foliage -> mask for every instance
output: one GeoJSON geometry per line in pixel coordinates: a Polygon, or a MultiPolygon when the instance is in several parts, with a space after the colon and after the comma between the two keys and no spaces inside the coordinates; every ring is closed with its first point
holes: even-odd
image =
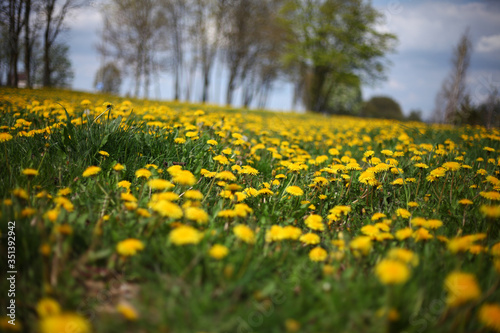
{"type": "MultiPolygon", "coordinates": [[[[50,80],[51,87],[66,88],[71,87],[74,76],[74,74],[71,61],[69,57],[69,46],[63,43],[57,43],[51,47],[49,54],[50,80]]],[[[44,76],[44,66],[35,66],[34,80],[35,84],[42,85],[44,76]]],[[[43,63],[43,54],[39,54],[35,61],[38,65],[43,63]]]]}
{"type": "MultiPolygon", "coordinates": [[[[220,107],[138,100],[56,90],[0,89],[1,130],[0,135],[0,170],[2,261],[7,263],[7,238],[15,234],[16,324],[24,332],[56,332],[68,325],[80,332],[254,332],[402,332],[445,332],[486,330],[497,327],[500,278],[500,179],[500,130],[480,127],[459,127],[387,120],[307,114],[255,112],[220,107]]],[[[6,292],[9,281],[1,279],[0,288],[6,292]]],[[[13,328],[3,318],[1,328],[13,328]]],[[[7,306],[8,298],[2,297],[1,305],[7,306]]]]}
{"type": "Polygon", "coordinates": [[[365,117],[376,118],[394,119],[399,120],[403,120],[403,114],[400,105],[396,101],[389,97],[383,96],[374,96],[364,104],[361,111],[361,115],[365,117]]]}
{"type": "Polygon", "coordinates": [[[113,94],[118,95],[120,91],[120,87],[122,82],[122,77],[121,72],[117,66],[111,62],[106,64],[98,70],[95,76],[94,83],[94,87],[101,92],[113,94]]]}
{"type": "Polygon", "coordinates": [[[358,87],[362,83],[371,82],[382,77],[385,69],[384,55],[392,49],[395,36],[391,34],[378,32],[375,27],[381,18],[381,14],[375,10],[369,2],[361,0],[347,2],[334,0],[307,1],[291,0],[286,2],[282,10],[283,20],[290,32],[290,40],[287,44],[287,50],[284,62],[299,72],[298,80],[306,80],[303,89],[304,102],[308,110],[317,111],[323,111],[327,109],[334,89],[338,85],[344,85],[348,87],[358,87]]]}

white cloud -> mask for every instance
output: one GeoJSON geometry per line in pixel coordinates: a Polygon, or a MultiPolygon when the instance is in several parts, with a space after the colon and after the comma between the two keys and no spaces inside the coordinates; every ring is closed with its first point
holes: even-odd
{"type": "Polygon", "coordinates": [[[422,51],[449,51],[457,42],[461,34],[470,26],[472,39],[478,39],[498,31],[499,26],[498,19],[498,10],[492,10],[487,4],[479,2],[460,4],[449,2],[419,2],[415,3],[402,3],[398,6],[392,6],[378,7],[386,15],[386,23],[380,30],[393,32],[398,36],[400,43],[398,50],[403,51],[417,50],[422,51]]]}
{"type": "Polygon", "coordinates": [[[479,41],[476,48],[478,52],[483,53],[487,53],[496,51],[500,51],[500,34],[496,34],[498,35],[486,36],[482,36],[479,41]]]}

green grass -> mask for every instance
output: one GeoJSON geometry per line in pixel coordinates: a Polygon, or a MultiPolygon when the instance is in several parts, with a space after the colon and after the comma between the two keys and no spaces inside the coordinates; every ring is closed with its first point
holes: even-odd
{"type": "MultiPolygon", "coordinates": [[[[498,192],[499,188],[486,176],[499,177],[499,131],[476,127],[458,128],[345,117],[327,117],[311,114],[299,115],[227,109],[220,107],[134,100],[130,109],[121,98],[69,92],[1,89],[0,94],[0,132],[11,132],[13,139],[0,143],[0,170],[2,263],[6,263],[8,222],[16,220],[16,322],[23,325],[22,331],[37,332],[43,320],[36,307],[40,300],[49,297],[57,301],[65,312],[76,313],[90,324],[94,332],[426,332],[463,332],[488,331],[477,315],[483,303],[500,303],[498,258],[490,248],[499,241],[499,218],[482,214],[482,207],[498,207],[498,202],[484,197],[481,192],[498,192]],[[167,169],[175,163],[192,172],[198,181],[193,185],[177,185],[171,190],[182,197],[175,203],[181,206],[189,201],[183,194],[192,187],[205,195],[200,207],[209,215],[207,223],[164,217],[149,206],[153,193],[145,179],[137,178],[134,172],[150,164],[151,178],[173,179],[167,169]],[[415,217],[442,220],[443,227],[429,231],[433,239],[417,241],[413,238],[375,241],[367,256],[350,249],[350,241],[362,235],[362,226],[377,223],[370,219],[377,212],[385,213],[390,235],[412,225],[410,221],[396,215],[397,208],[406,208],[415,217]],[[245,217],[221,218],[219,211],[236,208],[236,199],[220,197],[225,185],[201,175],[202,168],[213,172],[232,171],[242,189],[262,189],[267,182],[275,195],[248,196],[242,201],[253,210],[245,217]],[[395,285],[383,285],[375,273],[375,267],[394,248],[407,248],[419,257],[419,266],[411,267],[408,281],[395,285]],[[266,233],[272,225],[297,226],[304,234],[311,231],[303,221],[312,213],[322,215],[325,231],[312,231],[320,236],[320,244],[307,246],[296,240],[266,242],[266,233]],[[456,307],[447,306],[446,276],[457,270],[473,274],[482,294],[456,307]],[[375,175],[380,187],[363,184],[358,177],[372,165],[362,156],[370,149],[384,163],[383,149],[402,152],[404,156],[395,158],[404,173],[398,175],[386,170],[375,175]],[[205,235],[198,244],[176,246],[169,236],[179,223],[193,226],[205,235]],[[473,255],[470,245],[455,254],[438,235],[448,239],[485,232],[485,238],[473,242],[485,251],[473,255]],[[120,195],[126,190],[116,185],[123,180],[131,181],[131,192],[137,199],[137,207],[148,211],[151,217],[140,216],[134,207],[127,209],[120,195]],[[140,239],[145,249],[130,257],[121,257],[116,245],[128,238],[140,239]],[[60,208],[56,221],[51,222],[46,213],[55,208],[59,189],[71,188],[68,198],[74,209],[60,208]],[[449,172],[432,182],[426,179],[432,170],[452,160],[471,167],[449,172]],[[323,168],[347,162],[339,160],[346,155],[358,162],[361,169],[330,174],[323,168]],[[256,234],[256,244],[247,244],[232,232],[236,224],[248,225],[256,234]],[[328,224],[329,211],[339,205],[350,206],[351,212],[328,224]],[[139,314],[137,320],[128,321],[116,308],[125,301],[139,314]],[[225,245],[230,253],[219,261],[207,254],[213,244],[225,245]],[[326,261],[314,262],[309,257],[310,250],[318,245],[328,252],[326,261]],[[230,163],[224,166],[212,159],[231,147],[230,163]],[[239,174],[234,165],[249,165],[259,171],[257,175],[239,174]],[[298,198],[285,193],[287,185],[300,186],[305,193],[298,198]],[[306,164],[308,168],[293,173],[283,161],[306,164]],[[99,166],[102,170],[93,177],[82,176],[88,166],[99,166]],[[106,100],[116,105],[94,122],[95,117],[107,109],[100,107],[106,100]],[[320,176],[330,180],[326,186],[314,186],[314,178],[320,176]],[[403,185],[390,185],[397,178],[416,179],[403,185]],[[346,242],[343,251],[330,242],[341,238],[346,242]],[[311,161],[322,154],[329,158],[318,166],[311,161]],[[92,111],[87,115],[81,100],[89,99],[92,111]],[[34,177],[21,174],[28,167],[39,171],[34,177]],[[29,199],[20,198],[13,189],[25,189],[29,199]],[[466,208],[457,201],[468,197],[474,203],[466,208]],[[398,319],[388,320],[388,309],[397,310],[398,319]],[[51,133],[39,134],[30,131],[52,127],[51,133]],[[340,156],[332,156],[327,151],[338,146],[340,156]],[[112,169],[119,162],[127,169],[118,172],[112,169]],[[191,139],[185,135],[196,130],[199,139],[191,139]],[[278,173],[288,177],[273,185],[278,173]],[[15,127],[20,118],[32,124],[15,127]],[[420,162],[430,167],[422,170],[413,165],[420,162]],[[243,143],[236,142],[235,132],[243,136],[243,143]],[[216,147],[206,143],[210,138],[219,142],[216,147]],[[41,247],[50,248],[50,254],[42,254],[41,247]],[[251,151],[260,142],[266,148],[251,151]],[[186,143],[175,143],[177,138],[186,138],[186,143]],[[63,233],[66,226],[72,227],[70,234],[63,233]],[[412,208],[409,202],[417,202],[420,206],[412,208]],[[430,144],[428,151],[420,144],[430,144]],[[267,148],[274,148],[280,158],[267,148]]],[[[3,278],[0,287],[3,296],[7,294],[8,284],[3,278]]],[[[1,305],[5,310],[8,300],[2,297],[1,305]]]]}

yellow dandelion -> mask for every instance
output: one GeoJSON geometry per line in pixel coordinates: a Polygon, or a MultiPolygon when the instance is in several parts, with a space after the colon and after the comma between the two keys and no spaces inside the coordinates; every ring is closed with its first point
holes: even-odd
{"type": "Polygon", "coordinates": [[[470,200],[465,198],[460,200],[459,201],[460,204],[465,206],[467,205],[471,205],[474,203],[470,200]]]}
{"type": "Polygon", "coordinates": [[[323,231],[325,228],[324,224],[322,222],[322,218],[320,215],[316,215],[314,214],[309,216],[305,219],[305,223],[307,227],[313,230],[323,231]]]}
{"type": "Polygon", "coordinates": [[[125,166],[119,163],[118,163],[114,165],[113,168],[116,171],[121,171],[125,169],[125,166]]]}
{"type": "Polygon", "coordinates": [[[181,208],[176,204],[168,201],[166,200],[161,200],[157,202],[151,202],[149,205],[153,210],[154,211],[158,213],[162,216],[164,217],[168,217],[174,219],[179,219],[183,216],[183,212],[181,208]]]}
{"type": "Polygon", "coordinates": [[[218,179],[219,179],[230,181],[234,181],[237,179],[235,175],[232,172],[228,171],[223,171],[218,173],[214,176],[218,179]]]}
{"type": "Polygon", "coordinates": [[[324,261],[326,260],[328,255],[327,251],[323,249],[324,248],[318,246],[318,247],[313,248],[309,253],[309,256],[310,260],[317,262],[324,261]]]}
{"type": "Polygon", "coordinates": [[[35,169],[28,168],[23,170],[22,169],[22,174],[26,175],[27,176],[33,176],[33,177],[38,175],[40,173],[35,169]]]}
{"type": "Polygon", "coordinates": [[[189,220],[195,221],[199,224],[204,224],[208,222],[209,217],[208,215],[203,209],[195,207],[188,207],[185,211],[185,217],[189,220]]]}
{"type": "Polygon", "coordinates": [[[134,254],[138,253],[136,252],[144,249],[144,244],[139,240],[134,238],[130,238],[125,240],[118,243],[116,249],[119,255],[124,256],[124,257],[136,255],[134,254]]]}
{"type": "Polygon", "coordinates": [[[407,210],[403,208],[398,208],[396,211],[396,215],[401,217],[405,219],[407,219],[411,217],[411,213],[407,210]]]}
{"type": "Polygon", "coordinates": [[[397,239],[401,241],[406,239],[412,236],[413,232],[414,231],[410,228],[403,228],[405,229],[401,229],[397,231],[396,230],[395,236],[397,239]]]}
{"type": "Polygon", "coordinates": [[[418,266],[419,260],[418,255],[416,254],[412,251],[407,249],[401,248],[394,248],[388,251],[387,258],[392,259],[400,261],[406,264],[410,264],[413,266],[418,266]]]}
{"type": "Polygon", "coordinates": [[[151,177],[152,173],[148,169],[142,168],[137,170],[136,169],[135,174],[136,178],[142,178],[149,179],[151,177]]]}
{"type": "Polygon", "coordinates": [[[170,241],[174,244],[178,246],[183,245],[194,244],[198,244],[203,237],[203,233],[192,227],[183,225],[176,228],[170,232],[169,237],[170,241]]]}
{"type": "Polygon", "coordinates": [[[377,212],[378,213],[374,213],[371,218],[372,221],[377,221],[382,218],[384,218],[387,216],[383,213],[377,212]]]}
{"type": "Polygon", "coordinates": [[[152,179],[148,181],[148,186],[153,190],[167,190],[173,188],[175,185],[170,182],[170,181],[163,179],[152,179]]]}
{"type": "Polygon", "coordinates": [[[77,314],[69,313],[62,313],[56,315],[47,317],[40,320],[38,332],[43,333],[67,332],[70,327],[72,333],[91,333],[91,326],[89,322],[83,317],[77,314]]]}
{"type": "Polygon", "coordinates": [[[172,181],[177,184],[191,186],[195,184],[196,183],[196,179],[195,177],[190,171],[186,170],[181,170],[174,175],[172,181]]]}
{"type": "Polygon", "coordinates": [[[308,233],[303,235],[299,237],[300,242],[301,242],[308,245],[315,245],[320,243],[320,237],[316,234],[312,233],[308,233]]]}
{"type": "Polygon", "coordinates": [[[239,224],[240,225],[236,225],[233,229],[233,232],[237,238],[249,244],[254,244],[256,240],[254,231],[252,229],[245,225],[239,224]]]}
{"type": "Polygon", "coordinates": [[[486,192],[483,191],[479,193],[481,196],[489,200],[493,200],[496,201],[500,200],[500,193],[495,191],[492,191],[486,192]]]}
{"type": "Polygon", "coordinates": [[[487,217],[492,218],[499,218],[500,216],[500,206],[492,206],[482,205],[480,208],[481,213],[487,217]]]}
{"type": "Polygon", "coordinates": [[[457,271],[451,273],[446,277],[445,282],[445,288],[448,293],[447,304],[451,307],[455,307],[461,305],[470,301],[479,299],[481,295],[481,292],[476,280],[475,276],[472,274],[457,271]]]}
{"type": "Polygon", "coordinates": [[[184,195],[187,199],[196,200],[202,200],[204,196],[203,195],[200,191],[196,190],[187,190],[184,195]]]}
{"type": "Polygon", "coordinates": [[[407,266],[399,261],[391,259],[385,259],[380,261],[375,268],[376,275],[380,282],[387,285],[401,284],[406,282],[410,276],[410,271],[407,266]]]}
{"type": "Polygon", "coordinates": [[[352,239],[349,245],[350,248],[356,253],[360,253],[364,255],[366,255],[371,251],[372,247],[372,242],[370,237],[366,236],[359,236],[353,239],[352,239]]]}
{"type": "Polygon", "coordinates": [[[128,190],[130,188],[131,184],[129,181],[123,180],[119,182],[118,181],[117,186],[120,187],[124,188],[128,190]]]}
{"type": "Polygon", "coordinates": [[[83,172],[82,176],[85,177],[89,177],[98,174],[101,170],[101,168],[97,166],[90,166],[83,172]]]}
{"type": "Polygon", "coordinates": [[[126,319],[130,321],[134,321],[138,319],[139,316],[136,309],[129,304],[127,303],[122,302],[117,305],[117,306],[116,310],[126,319]]]}
{"type": "Polygon", "coordinates": [[[294,196],[302,196],[304,193],[302,189],[300,187],[296,186],[288,186],[285,191],[290,194],[294,196]]]}
{"type": "Polygon", "coordinates": [[[3,142],[9,141],[10,140],[14,137],[8,133],[3,132],[1,133],[0,134],[0,143],[3,142]]]}
{"type": "Polygon", "coordinates": [[[500,305],[498,304],[487,303],[482,305],[479,311],[478,315],[480,322],[488,328],[500,333],[500,305]]]}
{"type": "Polygon", "coordinates": [[[210,257],[211,257],[215,259],[220,260],[227,256],[229,252],[229,250],[226,246],[219,244],[215,244],[210,248],[208,254],[209,252],[210,257]]]}
{"type": "Polygon", "coordinates": [[[61,308],[58,302],[51,298],[47,297],[40,300],[39,300],[36,306],[36,310],[38,315],[40,318],[44,318],[57,315],[61,313],[61,308]]]}

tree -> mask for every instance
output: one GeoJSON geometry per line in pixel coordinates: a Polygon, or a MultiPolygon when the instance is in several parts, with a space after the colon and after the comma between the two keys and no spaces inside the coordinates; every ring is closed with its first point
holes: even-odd
{"type": "Polygon", "coordinates": [[[18,87],[18,65],[20,53],[20,36],[25,22],[24,18],[25,4],[23,0],[9,0],[1,2],[2,21],[8,22],[7,46],[8,62],[8,69],[7,84],[13,87],[18,87]]]}
{"type": "Polygon", "coordinates": [[[42,0],[41,5],[41,10],[44,18],[43,49],[43,79],[42,83],[44,87],[49,87],[55,84],[50,80],[54,77],[53,72],[55,69],[50,65],[55,63],[49,56],[60,53],[61,49],[55,51],[51,50],[57,46],[56,42],[57,38],[64,28],[64,21],[68,13],[72,10],[81,6],[80,0],[42,0]]]}
{"type": "Polygon", "coordinates": [[[351,85],[352,78],[356,77],[363,83],[369,83],[382,78],[385,68],[384,55],[393,49],[394,35],[379,32],[374,28],[382,16],[372,7],[370,2],[362,0],[345,1],[341,0],[288,0],[282,11],[283,21],[289,32],[287,50],[284,61],[294,74],[292,78],[300,88],[296,90],[297,95],[301,95],[306,108],[313,111],[322,111],[326,110],[336,87],[340,84],[351,85]]]}
{"type": "MultiPolygon", "coordinates": [[[[51,87],[70,88],[74,75],[71,62],[69,58],[69,46],[63,43],[57,43],[52,45],[48,58],[49,58],[50,75],[49,80],[51,87]]],[[[35,60],[36,63],[43,64],[42,66],[35,66],[34,82],[37,84],[43,84],[46,78],[45,75],[45,64],[42,63],[46,55],[42,52],[38,52],[37,48],[34,52],[40,55],[35,60]]]]}
{"type": "Polygon", "coordinates": [[[389,97],[383,96],[373,96],[369,101],[365,102],[361,111],[361,115],[365,117],[390,119],[403,120],[404,117],[400,105],[396,101],[389,97]]]}
{"type": "Polygon", "coordinates": [[[157,59],[158,53],[164,46],[164,24],[166,20],[164,11],[159,0],[112,0],[103,8],[104,14],[104,28],[102,32],[102,42],[96,47],[104,58],[111,58],[124,73],[131,75],[134,81],[134,96],[138,97],[141,86],[143,87],[143,97],[148,97],[151,80],[151,74],[160,67],[157,59]]]}
{"type": "Polygon", "coordinates": [[[411,110],[409,115],[405,118],[407,119],[405,120],[412,121],[422,122],[422,111],[420,110],[411,110]]]}
{"type": "Polygon", "coordinates": [[[434,120],[438,122],[456,123],[460,117],[458,114],[461,105],[468,94],[466,88],[466,79],[467,71],[469,66],[472,49],[472,45],[469,34],[469,29],[467,29],[460,38],[459,42],[453,52],[452,61],[452,69],[448,77],[444,80],[440,91],[436,97],[436,105],[434,115],[434,120]]]}
{"type": "Polygon", "coordinates": [[[114,63],[110,62],[100,68],[96,73],[94,83],[94,87],[101,92],[113,94],[119,94],[122,80],[121,76],[121,72],[117,66],[114,63]]]}

